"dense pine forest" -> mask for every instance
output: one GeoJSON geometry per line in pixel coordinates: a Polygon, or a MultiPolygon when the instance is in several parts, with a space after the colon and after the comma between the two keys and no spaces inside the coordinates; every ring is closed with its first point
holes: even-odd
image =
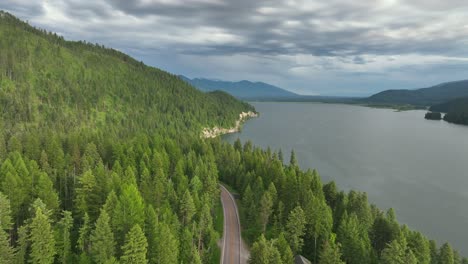
{"type": "Polygon", "coordinates": [[[410,263],[449,264],[468,263],[446,243],[440,247],[419,233],[399,224],[393,211],[383,212],[369,204],[364,193],[338,191],[333,182],[323,185],[317,171],[301,171],[293,154],[289,163],[284,165],[282,154],[253,147],[251,143],[230,145],[217,139],[200,139],[202,128],[216,126],[229,127],[235,124],[240,112],[254,110],[251,106],[221,92],[201,93],[174,75],[145,65],[118,51],[90,43],[65,41],[61,36],[32,27],[7,13],[0,12],[0,209],[0,263],[153,263],[162,264],[185,263],[219,263],[218,241],[221,237],[218,182],[222,180],[240,192],[243,235],[251,246],[252,263],[292,263],[295,254],[302,254],[316,263],[410,263]]]}
{"type": "Polygon", "coordinates": [[[0,150],[0,263],[160,263],[219,263],[219,250],[216,244],[221,235],[214,227],[216,209],[219,205],[218,174],[213,152],[200,137],[203,127],[220,126],[229,127],[235,124],[240,112],[254,110],[251,106],[241,102],[222,92],[204,94],[173,75],[147,66],[117,51],[97,45],[81,42],[69,42],[54,34],[34,28],[3,11],[0,15],[0,150]]]}
{"type": "Polygon", "coordinates": [[[236,189],[241,195],[241,217],[243,218],[244,238],[253,244],[251,248],[251,263],[293,263],[293,255],[302,254],[314,263],[327,264],[368,264],[373,263],[396,264],[414,264],[418,263],[431,264],[451,264],[468,263],[468,259],[463,258],[446,243],[439,248],[434,240],[429,240],[419,232],[410,230],[407,226],[399,224],[393,210],[383,211],[368,203],[366,194],[354,191],[346,193],[338,190],[334,182],[323,184],[316,170],[301,171],[293,152],[286,166],[281,151],[276,153],[271,151],[253,147],[252,143],[248,142],[243,145],[237,140],[233,146],[226,143],[213,142],[213,146],[215,150],[220,179],[236,189]]]}

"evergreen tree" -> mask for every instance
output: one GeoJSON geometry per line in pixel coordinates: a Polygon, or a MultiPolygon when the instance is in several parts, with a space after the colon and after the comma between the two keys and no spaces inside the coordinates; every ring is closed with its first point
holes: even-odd
{"type": "Polygon", "coordinates": [[[143,226],[144,224],[145,212],[145,208],[143,200],[136,186],[134,185],[124,185],[113,215],[113,222],[117,232],[116,237],[119,245],[123,242],[125,234],[129,232],[131,228],[136,225],[143,226]]]}
{"type": "Polygon", "coordinates": [[[82,226],[79,229],[79,236],[77,244],[80,253],[88,254],[89,252],[90,239],[91,231],[92,230],[90,221],[89,217],[87,213],[85,213],[82,226]]]}
{"type": "Polygon", "coordinates": [[[35,216],[32,220],[30,226],[30,239],[31,247],[30,260],[32,263],[45,264],[49,264],[54,262],[54,258],[56,254],[55,243],[55,239],[54,239],[50,221],[47,215],[48,214],[44,214],[41,208],[36,208],[35,216]]]}
{"type": "Polygon", "coordinates": [[[294,253],[298,253],[301,251],[303,243],[303,236],[305,232],[305,227],[306,221],[304,212],[300,206],[298,206],[292,210],[288,218],[286,225],[286,237],[290,244],[291,249],[294,253]]]}
{"type": "Polygon", "coordinates": [[[341,243],[342,247],[342,251],[343,259],[346,263],[351,264],[363,264],[370,263],[370,243],[367,234],[363,228],[359,223],[356,215],[354,213],[349,217],[345,216],[338,230],[337,237],[337,241],[341,243]]]}
{"type": "Polygon", "coordinates": [[[266,240],[263,234],[262,234],[259,239],[253,245],[251,251],[249,262],[249,264],[268,264],[279,263],[281,262],[281,258],[278,259],[279,253],[277,249],[271,245],[271,242],[266,240]]]}
{"type": "Polygon", "coordinates": [[[262,232],[265,232],[267,224],[268,224],[269,218],[272,212],[273,202],[272,198],[269,192],[267,192],[269,191],[265,192],[260,200],[260,208],[259,216],[262,229],[262,232]]]}
{"type": "Polygon", "coordinates": [[[152,263],[165,264],[178,263],[178,257],[179,247],[177,238],[172,232],[172,231],[168,225],[164,223],[159,223],[157,229],[157,236],[155,245],[153,249],[150,249],[150,252],[154,250],[156,259],[152,260],[152,263]]]}
{"type": "Polygon", "coordinates": [[[3,264],[13,264],[14,258],[14,253],[13,249],[10,245],[10,243],[9,234],[2,230],[0,230],[0,263],[3,264]]]}
{"type": "Polygon", "coordinates": [[[109,216],[106,211],[102,209],[99,217],[96,222],[95,229],[92,231],[90,239],[91,247],[91,253],[93,260],[97,263],[104,263],[108,261],[112,260],[115,255],[115,244],[114,237],[113,233],[111,229],[109,216]]]}
{"type": "Polygon", "coordinates": [[[434,240],[430,240],[429,242],[430,256],[430,260],[431,258],[430,264],[438,264],[439,262],[439,250],[438,250],[436,242],[434,240]]]}
{"type": "Polygon", "coordinates": [[[346,263],[342,261],[341,257],[340,246],[335,243],[335,237],[333,234],[330,239],[330,240],[325,241],[322,248],[322,251],[320,252],[319,261],[320,264],[342,264],[346,263]]]}
{"type": "Polygon", "coordinates": [[[9,199],[2,193],[0,191],[0,230],[2,230],[6,231],[10,230],[12,225],[11,212],[9,199]]]}
{"type": "Polygon", "coordinates": [[[439,264],[454,264],[454,258],[453,251],[451,247],[448,243],[444,243],[440,249],[439,262],[439,264]]]}
{"type": "Polygon", "coordinates": [[[286,239],[284,233],[281,233],[278,237],[278,238],[275,244],[281,256],[281,263],[286,264],[292,264],[294,261],[294,256],[292,251],[287,240],[286,239]]]}
{"type": "Polygon", "coordinates": [[[95,220],[99,212],[98,208],[100,207],[99,200],[99,191],[97,185],[96,179],[91,170],[87,170],[79,179],[78,187],[76,189],[76,194],[75,198],[76,208],[78,215],[82,216],[87,213],[91,220],[95,220]]]}
{"type": "Polygon", "coordinates": [[[58,249],[59,261],[64,264],[69,263],[73,260],[71,260],[72,255],[71,246],[71,241],[70,232],[73,225],[73,220],[71,214],[71,212],[67,211],[63,211],[63,217],[58,224],[59,226],[59,234],[57,241],[58,249]]]}
{"type": "Polygon", "coordinates": [[[192,197],[189,191],[190,190],[186,190],[184,194],[180,203],[180,210],[182,218],[182,224],[185,225],[185,224],[190,222],[196,211],[195,205],[192,197]]]}
{"type": "Polygon", "coordinates": [[[120,260],[121,264],[143,264],[148,262],[146,258],[148,244],[143,232],[139,225],[137,224],[130,230],[126,237],[125,243],[122,248],[123,254],[120,260]]]}
{"type": "Polygon", "coordinates": [[[26,261],[26,255],[29,244],[28,243],[28,231],[27,226],[21,226],[18,230],[18,237],[16,250],[15,255],[15,263],[18,264],[24,264],[26,261]]]}
{"type": "Polygon", "coordinates": [[[418,263],[416,258],[411,250],[412,249],[407,248],[407,244],[404,236],[394,240],[390,243],[387,246],[382,252],[381,259],[381,263],[386,264],[414,264],[418,263]]]}
{"type": "Polygon", "coordinates": [[[36,197],[40,198],[44,203],[48,209],[52,211],[53,214],[57,213],[58,214],[59,203],[59,199],[57,194],[53,186],[53,183],[47,174],[43,173],[39,173],[39,174],[36,185],[35,186],[35,190],[34,190],[36,197]]]}

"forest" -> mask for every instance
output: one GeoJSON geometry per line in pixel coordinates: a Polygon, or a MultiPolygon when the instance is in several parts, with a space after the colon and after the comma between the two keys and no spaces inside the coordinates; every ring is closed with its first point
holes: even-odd
{"type": "Polygon", "coordinates": [[[443,112],[447,114],[445,114],[443,119],[448,122],[457,124],[468,125],[468,97],[461,97],[463,98],[458,98],[444,103],[432,106],[429,110],[433,111],[443,112]]]}
{"type": "Polygon", "coordinates": [[[255,110],[250,106],[222,92],[202,93],[172,74],[145,65],[118,51],[87,42],[70,42],[55,34],[35,28],[7,13],[0,12],[0,193],[0,263],[150,263],[161,264],[184,263],[219,263],[220,253],[217,243],[222,235],[218,184],[222,181],[239,191],[244,238],[251,245],[252,263],[292,263],[295,254],[302,254],[316,263],[416,263],[449,264],[468,263],[447,242],[440,247],[419,233],[399,224],[393,211],[383,212],[368,203],[366,193],[338,191],[334,182],[323,184],[317,171],[301,171],[293,153],[289,163],[285,164],[282,153],[256,148],[250,142],[229,144],[217,139],[206,140],[200,137],[202,128],[216,126],[229,127],[235,124],[240,112],[255,110]]]}
{"type": "Polygon", "coordinates": [[[352,190],[346,193],[337,189],[334,182],[323,184],[317,171],[313,170],[301,171],[293,151],[289,162],[285,162],[281,151],[275,152],[254,147],[250,141],[243,144],[238,140],[232,145],[220,141],[212,143],[215,152],[221,181],[236,189],[241,196],[240,210],[244,230],[243,235],[251,246],[251,264],[268,263],[293,263],[293,256],[300,254],[306,257],[314,263],[327,264],[368,264],[373,263],[394,264],[398,263],[405,264],[419,263],[430,264],[451,264],[468,263],[468,259],[464,258],[446,242],[439,247],[434,240],[430,240],[419,232],[411,230],[406,226],[399,224],[393,209],[384,212],[368,202],[366,194],[352,190]]]}

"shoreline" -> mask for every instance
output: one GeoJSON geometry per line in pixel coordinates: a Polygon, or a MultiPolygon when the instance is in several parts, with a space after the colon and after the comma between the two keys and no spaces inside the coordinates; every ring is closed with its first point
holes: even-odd
{"type": "Polygon", "coordinates": [[[236,122],[236,124],[234,127],[228,128],[212,127],[214,128],[203,128],[201,137],[206,139],[207,138],[214,138],[225,134],[229,134],[239,132],[241,128],[241,125],[246,121],[251,118],[258,117],[258,113],[252,112],[254,111],[251,111],[247,112],[243,112],[239,114],[239,118],[236,122]]]}

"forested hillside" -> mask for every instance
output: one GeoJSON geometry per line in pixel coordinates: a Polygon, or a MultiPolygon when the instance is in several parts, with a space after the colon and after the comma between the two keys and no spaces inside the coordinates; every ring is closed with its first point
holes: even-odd
{"type": "Polygon", "coordinates": [[[126,136],[137,131],[163,131],[173,134],[181,130],[200,131],[201,126],[233,126],[240,112],[251,107],[220,93],[203,94],[172,74],[147,66],[118,51],[89,43],[65,41],[62,37],[36,29],[6,13],[1,13],[0,28],[0,98],[1,106],[0,113],[4,121],[2,125],[6,129],[18,130],[43,127],[57,131],[67,131],[71,128],[96,132],[117,133],[126,136]]]}
{"type": "Polygon", "coordinates": [[[446,113],[444,117],[445,121],[458,124],[468,125],[468,98],[467,97],[463,98],[460,98],[446,102],[441,104],[435,105],[430,108],[431,111],[442,112],[446,113]]]}
{"type": "Polygon", "coordinates": [[[419,232],[410,230],[407,226],[400,225],[392,209],[385,212],[368,203],[366,194],[354,191],[346,193],[337,189],[334,182],[323,185],[317,171],[301,171],[293,152],[288,165],[283,165],[283,154],[256,148],[249,142],[243,145],[238,140],[233,146],[226,143],[213,142],[213,146],[221,179],[239,191],[241,198],[241,216],[244,228],[243,234],[247,240],[253,243],[251,250],[252,264],[277,263],[293,263],[292,256],[302,254],[314,263],[327,264],[368,264],[372,263],[397,264],[453,264],[468,263],[468,260],[463,258],[446,243],[439,248],[434,241],[427,238],[419,232]]]}
{"type": "Polygon", "coordinates": [[[218,263],[219,251],[216,243],[221,234],[214,227],[219,200],[217,180],[218,174],[213,152],[200,138],[202,127],[221,126],[233,126],[242,111],[254,110],[249,106],[222,92],[204,94],[173,75],[147,66],[118,51],[83,42],[69,42],[54,34],[36,29],[6,13],[0,12],[0,263],[147,263],[218,263]]]}
{"type": "Polygon", "coordinates": [[[411,90],[387,90],[376,94],[361,100],[362,102],[374,104],[395,105],[431,106],[429,105],[439,104],[456,98],[468,96],[468,80],[463,80],[461,81],[457,81],[444,83],[426,88],[411,90]]]}
{"type": "Polygon", "coordinates": [[[417,263],[446,264],[463,263],[459,255],[446,243],[440,248],[420,234],[399,225],[392,211],[385,213],[368,204],[365,194],[356,192],[342,193],[331,183],[323,185],[317,172],[300,170],[293,155],[289,165],[283,165],[282,154],[252,147],[251,143],[230,145],[217,139],[204,140],[199,137],[204,126],[232,126],[242,111],[254,110],[249,106],[222,92],[203,94],[173,75],[145,65],[120,52],[84,42],[69,42],[54,34],[36,29],[6,13],[0,15],[0,213],[0,263],[139,263],[163,264],[186,263],[219,263],[218,240],[221,236],[218,179],[222,179],[241,192],[244,235],[252,244],[252,263],[292,263],[294,254],[301,253],[318,263],[417,263]]]}

